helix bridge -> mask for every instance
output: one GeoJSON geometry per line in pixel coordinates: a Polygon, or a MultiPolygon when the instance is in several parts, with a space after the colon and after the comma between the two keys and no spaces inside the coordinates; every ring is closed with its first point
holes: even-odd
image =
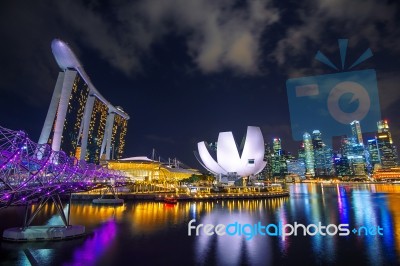
{"type": "Polygon", "coordinates": [[[71,193],[83,192],[99,188],[121,186],[125,184],[126,178],[123,173],[115,170],[108,169],[104,167],[78,160],[76,158],[67,156],[64,151],[55,151],[47,144],[40,145],[32,141],[24,131],[15,131],[0,126],[0,210],[10,206],[23,205],[27,207],[23,229],[26,229],[40,210],[49,200],[54,202],[65,226],[69,226],[69,215],[64,215],[63,206],[59,195],[68,195],[71,200],[71,193]],[[29,213],[28,208],[32,203],[36,203],[38,207],[36,208],[34,213],[29,213]]]}

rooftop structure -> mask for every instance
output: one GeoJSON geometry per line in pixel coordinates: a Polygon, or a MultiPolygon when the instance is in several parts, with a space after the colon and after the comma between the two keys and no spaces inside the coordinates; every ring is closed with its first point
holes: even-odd
{"type": "Polygon", "coordinates": [[[99,163],[100,159],[117,159],[122,157],[125,145],[125,139],[127,128],[127,121],[131,117],[120,107],[114,106],[102,96],[93,84],[76,56],[66,43],[58,39],[53,39],[51,46],[53,54],[61,70],[57,80],[48,112],[45,121],[39,140],[39,144],[49,144],[56,151],[62,150],[66,152],[68,156],[74,156],[81,160],[93,163],[99,163]]]}
{"type": "Polygon", "coordinates": [[[107,162],[108,168],[114,170],[118,170],[122,172],[132,181],[165,181],[169,180],[174,181],[178,181],[183,179],[188,178],[193,175],[202,175],[199,171],[195,169],[189,169],[178,167],[174,167],[170,165],[157,161],[150,159],[145,156],[139,156],[137,157],[124,158],[119,160],[112,160],[107,162]]]}

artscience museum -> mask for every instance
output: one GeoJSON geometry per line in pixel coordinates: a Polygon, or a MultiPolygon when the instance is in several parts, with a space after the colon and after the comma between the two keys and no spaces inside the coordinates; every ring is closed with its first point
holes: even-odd
{"type": "Polygon", "coordinates": [[[247,126],[247,132],[242,142],[242,146],[239,150],[232,132],[220,132],[218,138],[216,149],[204,141],[197,143],[198,150],[195,154],[197,159],[204,168],[220,178],[227,177],[236,178],[253,176],[261,172],[266,165],[264,158],[264,141],[262,133],[259,127],[251,126],[247,126]]]}

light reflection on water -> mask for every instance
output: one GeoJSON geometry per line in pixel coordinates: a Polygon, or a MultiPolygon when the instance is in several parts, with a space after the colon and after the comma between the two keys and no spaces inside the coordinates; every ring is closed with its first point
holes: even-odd
{"type": "MultiPolygon", "coordinates": [[[[291,193],[289,198],[264,199],[260,200],[236,200],[197,202],[180,202],[176,205],[167,205],[161,202],[128,202],[123,206],[113,207],[92,205],[88,202],[73,202],[71,209],[71,223],[85,225],[90,234],[83,238],[61,242],[18,244],[1,242],[0,254],[1,259],[10,262],[27,261],[26,249],[42,265],[60,264],[69,265],[113,265],[129,264],[133,261],[137,264],[180,264],[235,265],[247,264],[251,265],[286,264],[292,265],[305,264],[348,264],[356,259],[361,263],[373,265],[399,263],[400,241],[400,185],[341,185],[293,184],[288,187],[291,193]],[[348,236],[289,236],[285,238],[257,235],[251,240],[245,240],[245,236],[187,236],[187,223],[192,219],[196,219],[196,223],[228,224],[233,222],[255,224],[260,221],[263,225],[283,223],[322,224],[321,225],[347,223],[351,228],[361,226],[380,226],[384,228],[384,236],[356,236],[352,234],[348,236]]],[[[0,229],[21,224],[24,208],[12,208],[0,211],[0,229]]],[[[35,222],[39,224],[53,224],[61,222],[52,204],[47,204],[35,222]]]]}

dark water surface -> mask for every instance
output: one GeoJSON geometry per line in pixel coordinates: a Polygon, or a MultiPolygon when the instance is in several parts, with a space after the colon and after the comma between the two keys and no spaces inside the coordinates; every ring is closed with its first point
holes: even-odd
{"type": "MultiPolygon", "coordinates": [[[[295,184],[288,186],[292,195],[288,198],[253,200],[235,200],[200,202],[179,202],[176,206],[157,202],[130,202],[118,207],[95,206],[88,202],[73,202],[71,210],[71,223],[85,225],[88,235],[81,238],[65,241],[26,243],[13,243],[2,241],[0,249],[0,264],[5,265],[88,265],[351,265],[391,265],[400,264],[400,185],[341,185],[295,184]],[[305,225],[314,224],[349,224],[349,229],[364,227],[368,228],[383,228],[382,235],[359,235],[352,232],[347,236],[333,235],[293,236],[288,237],[255,235],[251,240],[247,240],[245,235],[208,236],[201,232],[199,236],[188,236],[188,222],[196,218],[195,224],[256,224],[288,224],[301,223],[305,225]]],[[[0,230],[21,225],[23,220],[24,207],[13,207],[0,211],[0,230]]],[[[36,224],[61,224],[61,220],[52,204],[48,204],[34,222],[36,224]]]]}

